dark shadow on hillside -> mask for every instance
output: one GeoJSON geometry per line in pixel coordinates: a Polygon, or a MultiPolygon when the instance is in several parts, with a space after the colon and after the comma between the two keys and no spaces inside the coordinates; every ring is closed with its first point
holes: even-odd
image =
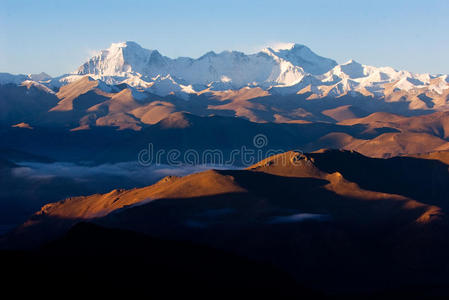
{"type": "Polygon", "coordinates": [[[423,203],[439,206],[447,211],[449,208],[449,176],[448,165],[436,160],[431,160],[408,157],[396,157],[389,159],[382,159],[370,158],[354,152],[333,150],[322,153],[312,153],[309,155],[315,159],[315,165],[321,170],[331,173],[338,171],[347,179],[356,183],[363,188],[370,190],[402,195],[416,200],[423,203]]]}
{"type": "MultiPolygon", "coordinates": [[[[176,149],[184,152],[189,149],[200,151],[206,149],[218,149],[224,152],[227,158],[232,150],[239,150],[244,146],[249,149],[266,151],[270,149],[287,151],[291,149],[296,149],[304,151],[317,150],[307,145],[332,132],[339,132],[348,134],[356,138],[365,139],[373,138],[387,131],[393,131],[393,129],[384,128],[367,132],[368,125],[360,125],[348,126],[325,123],[298,124],[254,123],[242,119],[215,116],[211,117],[201,117],[185,114],[190,126],[183,128],[166,128],[160,123],[145,127],[141,131],[125,130],[118,130],[112,127],[94,127],[88,130],[70,131],[65,128],[38,127],[33,130],[26,130],[18,128],[0,128],[0,138],[3,142],[3,146],[47,157],[56,161],[89,162],[96,164],[109,162],[136,161],[140,151],[148,148],[149,143],[154,144],[154,151],[176,149]],[[258,133],[267,136],[268,144],[264,149],[254,148],[253,139],[258,133]]],[[[60,113],[63,121],[65,113],[60,113]]]]}
{"type": "Polygon", "coordinates": [[[355,233],[376,234],[412,223],[425,211],[424,207],[413,209],[403,210],[403,202],[388,198],[376,200],[354,198],[341,196],[324,188],[328,181],[314,178],[305,178],[285,177],[250,171],[216,171],[222,174],[232,176],[238,185],[244,188],[249,192],[222,194],[190,198],[183,198],[159,199],[140,206],[132,207],[115,212],[97,221],[101,224],[112,226],[127,226],[124,228],[155,234],[166,235],[181,238],[190,231],[196,232],[205,228],[250,228],[254,226],[269,226],[271,220],[276,217],[293,215],[300,213],[316,214],[326,216],[334,223],[349,229],[355,233]],[[222,215],[215,216],[212,221],[206,218],[198,217],[210,211],[229,211],[222,215]],[[356,229],[352,228],[355,223],[359,225],[356,229]]]}
{"type": "Polygon", "coordinates": [[[321,111],[332,109],[346,105],[351,105],[355,107],[361,108],[368,113],[381,112],[388,112],[405,116],[415,116],[429,114],[435,112],[435,110],[410,109],[409,103],[405,101],[395,102],[388,102],[383,99],[375,98],[368,96],[350,96],[348,95],[336,98],[330,97],[326,97],[318,99],[306,99],[310,95],[305,94],[303,95],[288,95],[284,96],[278,95],[274,95],[250,99],[251,102],[259,103],[276,107],[285,107],[292,109],[300,107],[322,118],[323,121],[335,122],[336,121],[322,114],[321,111]]]}

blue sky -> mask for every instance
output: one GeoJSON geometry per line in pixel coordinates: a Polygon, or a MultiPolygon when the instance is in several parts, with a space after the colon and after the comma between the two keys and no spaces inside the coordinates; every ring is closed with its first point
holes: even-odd
{"type": "Polygon", "coordinates": [[[244,1],[175,1],[171,0],[157,1],[83,1],[46,1],[0,0],[0,72],[21,73],[34,73],[44,71],[54,76],[73,71],[93,53],[97,50],[107,48],[113,42],[132,40],[149,49],[156,49],[170,57],[187,56],[198,57],[208,51],[239,50],[246,52],[254,52],[267,45],[283,42],[295,42],[307,45],[318,54],[335,59],[340,63],[353,59],[365,64],[380,66],[388,65],[398,69],[405,69],[414,72],[449,73],[449,0],[368,1],[337,0],[281,1],[272,0],[244,1]]]}

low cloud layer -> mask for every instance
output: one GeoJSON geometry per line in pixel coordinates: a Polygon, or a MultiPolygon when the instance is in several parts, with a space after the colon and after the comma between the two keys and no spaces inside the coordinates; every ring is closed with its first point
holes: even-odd
{"type": "Polygon", "coordinates": [[[167,165],[157,165],[146,167],[140,165],[136,162],[127,162],[112,164],[106,164],[95,166],[78,165],[73,163],[62,162],[50,163],[26,162],[21,162],[19,167],[12,170],[14,176],[19,177],[23,177],[35,179],[49,179],[57,177],[66,177],[81,181],[89,180],[93,177],[102,176],[111,176],[124,177],[143,184],[150,184],[166,176],[183,176],[213,168],[218,169],[222,168],[219,166],[202,165],[196,166],[187,166],[175,167],[167,165]]]}
{"type": "Polygon", "coordinates": [[[222,170],[222,167],[208,165],[176,167],[165,165],[157,165],[145,167],[135,162],[129,162],[91,166],[62,162],[50,163],[28,162],[20,162],[18,167],[12,169],[11,173],[0,178],[0,184],[9,187],[0,191],[0,235],[23,222],[43,205],[50,202],[55,202],[69,197],[87,195],[98,193],[106,193],[113,189],[120,188],[128,189],[150,185],[166,176],[183,176],[213,168],[222,170]]]}
{"type": "Polygon", "coordinates": [[[327,221],[331,218],[330,217],[329,215],[322,214],[302,213],[298,213],[300,214],[295,214],[287,216],[282,216],[274,217],[270,222],[271,224],[288,223],[294,223],[298,222],[311,221],[311,220],[316,221],[327,221]]]}

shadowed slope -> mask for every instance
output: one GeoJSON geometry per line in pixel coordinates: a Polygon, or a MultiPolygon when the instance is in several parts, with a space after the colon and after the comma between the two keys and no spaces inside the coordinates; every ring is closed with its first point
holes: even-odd
{"type": "MultiPolygon", "coordinates": [[[[438,205],[447,208],[444,198],[448,193],[444,185],[435,186],[435,182],[428,176],[435,173],[435,161],[415,160],[426,178],[414,178],[406,174],[406,169],[397,167],[409,165],[393,159],[389,160],[370,159],[351,152],[325,151],[325,152],[302,155],[295,152],[289,152],[271,157],[245,170],[225,171],[207,171],[180,178],[174,177],[167,177],[155,184],[144,188],[129,190],[115,190],[106,194],[72,198],[46,205],[16,232],[16,237],[38,231],[44,235],[57,235],[79,219],[96,219],[113,214],[125,216],[130,215],[117,224],[134,224],[138,226],[149,222],[156,224],[162,220],[159,216],[168,217],[165,212],[157,213],[157,207],[178,207],[169,214],[173,217],[172,224],[183,227],[195,215],[207,210],[228,209],[235,212],[229,216],[226,214],[225,222],[249,224],[253,222],[262,224],[273,217],[286,214],[290,211],[327,215],[338,222],[370,227],[403,226],[407,224],[433,222],[443,216],[438,205]],[[402,177],[397,185],[383,179],[388,171],[391,176],[402,177]],[[424,198],[429,188],[439,191],[430,199],[424,198]],[[143,219],[136,218],[131,212],[146,212],[143,219]],[[406,189],[405,184],[419,182],[414,189],[406,189]],[[367,167],[372,169],[371,173],[363,173],[367,167]],[[153,218],[147,218],[152,212],[156,212],[153,218]],[[393,167],[396,173],[389,171],[393,167]],[[235,213],[243,218],[235,217],[235,213]]],[[[446,181],[441,175],[448,177],[447,170],[440,169],[441,182],[446,181]]]]}
{"type": "Polygon", "coordinates": [[[445,254],[449,247],[447,240],[447,166],[439,161],[413,158],[375,159],[366,157],[354,152],[324,150],[308,154],[288,152],[268,158],[245,170],[208,171],[183,177],[168,177],[151,186],[130,190],[116,190],[106,194],[72,198],[45,206],[26,223],[8,236],[9,245],[34,245],[60,237],[76,223],[86,219],[109,228],[120,228],[145,233],[158,238],[189,241],[228,251],[254,260],[268,262],[290,273],[304,285],[333,293],[343,293],[354,290],[354,285],[361,291],[383,290],[387,288],[400,288],[405,284],[425,284],[441,279],[449,263],[445,254]]]}
{"type": "Polygon", "coordinates": [[[7,127],[0,129],[1,138],[8,147],[39,153],[57,153],[55,159],[72,160],[74,154],[77,160],[113,159],[119,161],[135,159],[136,153],[147,146],[144,140],[163,146],[197,150],[209,143],[212,148],[227,151],[248,144],[257,133],[267,135],[272,149],[312,151],[325,147],[355,150],[371,157],[390,157],[399,155],[431,152],[449,149],[449,116],[447,112],[438,112],[428,115],[407,117],[379,111],[397,111],[405,115],[429,113],[429,110],[408,112],[391,107],[401,106],[403,102],[384,103],[380,100],[362,99],[346,96],[335,99],[328,98],[307,100],[305,95],[269,95],[259,88],[245,88],[234,91],[208,91],[184,100],[172,95],[162,97],[134,89],[125,84],[118,86],[110,86],[85,76],[62,87],[55,96],[54,91],[46,91],[35,85],[20,86],[1,85],[0,94],[5,95],[0,118],[7,127]],[[356,119],[347,119],[372,113],[368,116],[356,119]],[[114,158],[110,158],[110,148],[114,149],[114,158]],[[97,137],[100,131],[102,136],[101,141],[97,137]],[[78,133],[71,135],[69,129],[78,133]]]}
{"type": "Polygon", "coordinates": [[[58,99],[53,92],[49,92],[38,86],[30,85],[25,85],[17,86],[13,84],[0,85],[0,125],[10,126],[24,122],[24,123],[33,124],[37,122],[45,116],[46,112],[57,104],[58,99]]]}
{"type": "Polygon", "coordinates": [[[421,159],[410,157],[397,157],[389,159],[382,159],[370,158],[354,152],[334,150],[323,150],[309,154],[314,160],[316,165],[319,169],[330,173],[335,172],[339,172],[348,180],[357,183],[363,188],[371,190],[402,195],[430,204],[437,205],[445,209],[449,209],[449,188],[447,184],[449,181],[449,171],[447,165],[438,161],[430,159],[421,159]]]}
{"type": "MultiPolygon", "coordinates": [[[[90,77],[86,76],[68,85],[61,87],[59,91],[56,95],[60,100],[57,105],[50,111],[70,111],[76,109],[78,105],[78,109],[85,109],[90,106],[95,104],[95,100],[89,105],[86,100],[85,103],[81,103],[81,101],[74,102],[77,98],[84,94],[88,93],[90,91],[94,92],[93,98],[97,95],[102,96],[108,94],[98,89],[99,82],[94,80],[90,77]]],[[[101,99],[101,97],[98,98],[101,99]]]]}
{"type": "Polygon", "coordinates": [[[362,109],[358,107],[350,105],[344,105],[339,107],[322,111],[322,115],[323,114],[332,118],[336,121],[339,122],[343,120],[353,119],[356,118],[365,116],[369,113],[366,112],[362,109]]]}
{"type": "Polygon", "coordinates": [[[362,118],[342,121],[338,124],[345,125],[365,124],[368,128],[367,131],[383,128],[389,128],[397,131],[395,132],[387,132],[372,139],[364,141],[358,141],[355,144],[351,142],[344,145],[343,148],[348,149],[355,150],[366,155],[374,157],[390,157],[399,155],[432,152],[449,149],[448,135],[449,129],[449,113],[445,112],[437,112],[429,115],[409,117],[405,117],[387,113],[374,113],[366,117],[362,118]]]}

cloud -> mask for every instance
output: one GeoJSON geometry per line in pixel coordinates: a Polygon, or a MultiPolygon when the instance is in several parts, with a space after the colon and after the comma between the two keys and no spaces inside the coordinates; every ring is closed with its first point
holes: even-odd
{"type": "Polygon", "coordinates": [[[209,165],[200,165],[196,166],[188,165],[184,166],[154,165],[147,167],[143,166],[136,162],[125,162],[113,164],[106,164],[95,166],[88,166],[65,162],[48,163],[30,162],[20,162],[19,167],[12,169],[12,174],[17,177],[24,177],[34,179],[50,179],[58,177],[66,177],[81,181],[90,180],[90,178],[104,175],[130,178],[145,183],[150,184],[166,176],[183,176],[213,168],[220,168],[220,167],[209,165]]]}
{"type": "Polygon", "coordinates": [[[314,220],[315,221],[327,221],[331,218],[330,217],[329,215],[322,214],[302,213],[298,213],[300,214],[296,214],[287,216],[281,216],[275,217],[268,223],[272,224],[287,223],[292,223],[308,221],[314,220]]]}
{"type": "Polygon", "coordinates": [[[89,59],[95,56],[97,56],[101,54],[101,50],[97,50],[89,49],[87,51],[88,58],[86,59],[89,59]]]}

